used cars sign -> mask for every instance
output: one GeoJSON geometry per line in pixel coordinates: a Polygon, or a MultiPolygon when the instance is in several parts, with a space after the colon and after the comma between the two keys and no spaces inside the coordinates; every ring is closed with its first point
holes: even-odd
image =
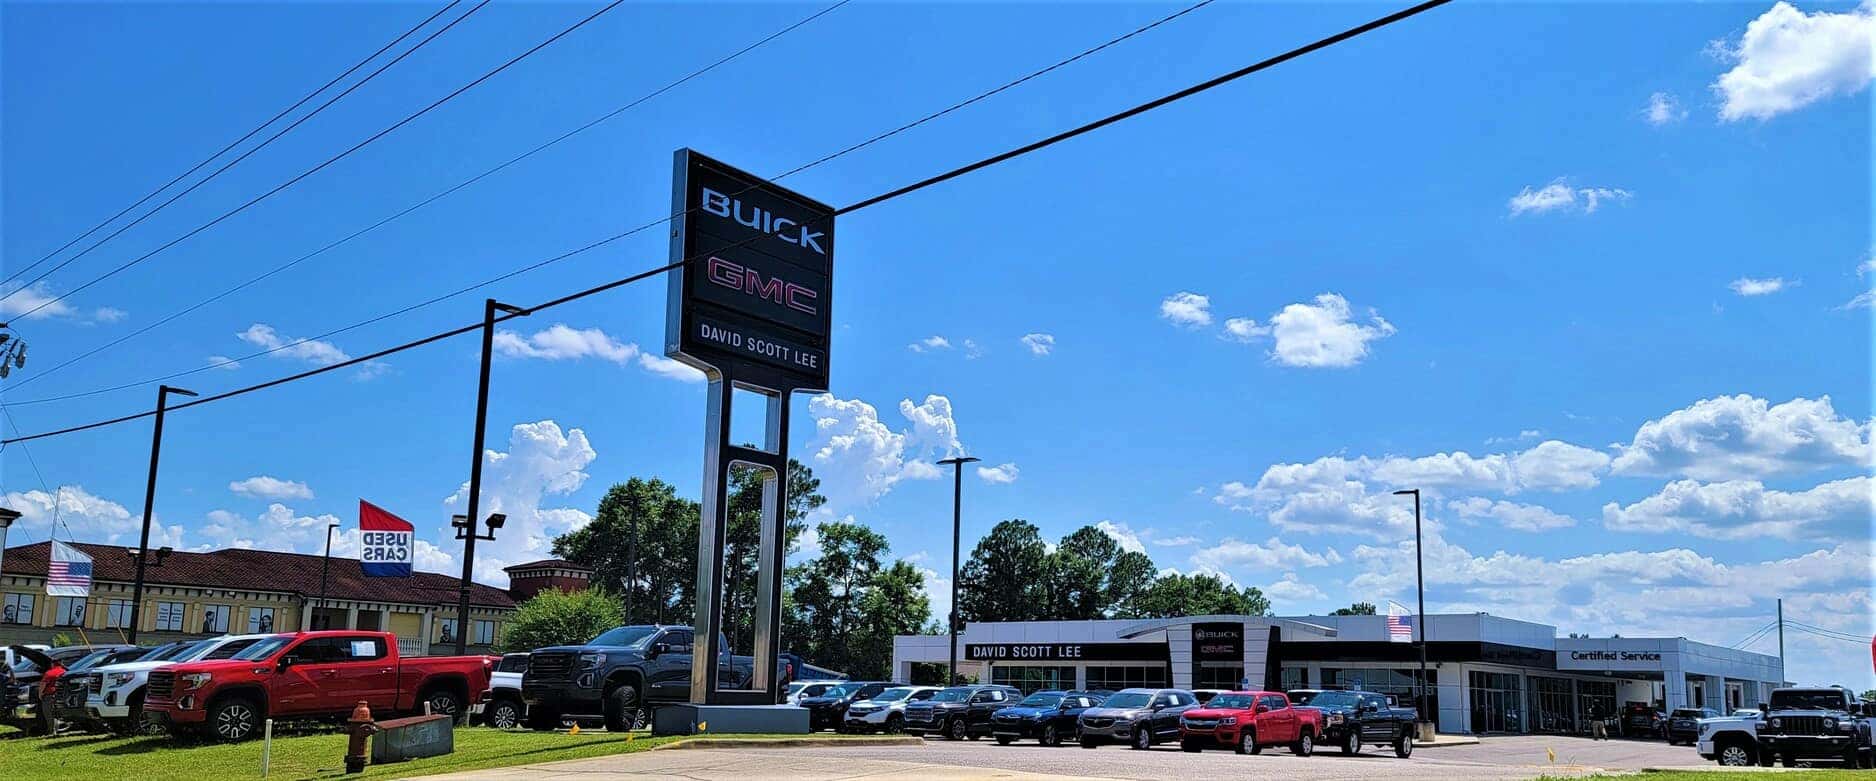
{"type": "Polygon", "coordinates": [[[669,275],[666,354],[716,377],[727,375],[739,382],[777,390],[825,390],[828,386],[828,352],[831,329],[834,208],[687,149],[679,149],[675,161],[673,261],[689,261],[669,275]]]}

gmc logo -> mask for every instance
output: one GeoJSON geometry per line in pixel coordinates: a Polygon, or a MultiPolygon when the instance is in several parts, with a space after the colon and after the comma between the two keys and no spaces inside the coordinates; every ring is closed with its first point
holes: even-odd
{"type": "Polygon", "coordinates": [[[732,219],[739,224],[765,234],[770,234],[786,242],[810,249],[821,255],[827,255],[826,251],[817,240],[825,236],[824,232],[812,231],[793,220],[779,216],[753,205],[746,205],[741,201],[707,187],[703,187],[700,207],[703,211],[721,217],[732,219]]]}
{"type": "Polygon", "coordinates": [[[736,263],[713,256],[706,263],[706,278],[718,285],[745,293],[802,312],[813,315],[818,314],[818,309],[815,303],[819,293],[809,288],[772,276],[765,280],[759,272],[736,263]]]}

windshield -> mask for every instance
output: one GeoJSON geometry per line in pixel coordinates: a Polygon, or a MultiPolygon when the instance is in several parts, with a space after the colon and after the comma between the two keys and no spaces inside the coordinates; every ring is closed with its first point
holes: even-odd
{"type": "Polygon", "coordinates": [[[1207,704],[1207,708],[1224,709],[1248,709],[1253,707],[1254,697],[1248,695],[1230,694],[1218,694],[1207,704]]]}
{"type": "Polygon", "coordinates": [[[833,697],[836,698],[848,696],[858,691],[864,685],[856,683],[850,683],[846,684],[842,684],[832,687],[819,696],[833,697]]]}
{"type": "Polygon", "coordinates": [[[28,672],[37,670],[36,664],[30,659],[23,655],[16,657],[10,669],[16,673],[28,672]]]}
{"type": "Polygon", "coordinates": [[[186,645],[179,649],[169,658],[173,661],[184,662],[198,660],[217,647],[217,640],[206,640],[186,645]]]}
{"type": "Polygon", "coordinates": [[[1707,714],[1698,709],[1677,709],[1673,712],[1672,716],[1676,718],[1704,718],[1707,714]]]}
{"type": "Polygon", "coordinates": [[[1304,690],[1288,692],[1289,698],[1293,704],[1298,705],[1310,704],[1312,701],[1320,692],[1304,690]]]}
{"type": "Polygon", "coordinates": [[[254,661],[266,659],[277,652],[291,641],[291,637],[278,636],[265,639],[254,644],[232,658],[236,660],[249,661],[254,661]]]}
{"type": "Polygon", "coordinates": [[[655,627],[643,626],[628,626],[611,629],[594,638],[589,644],[596,646],[636,647],[643,644],[654,634],[658,631],[655,627]]]}
{"type": "Polygon", "coordinates": [[[1054,707],[1060,704],[1063,698],[1061,694],[1050,694],[1038,693],[1031,695],[1020,702],[1019,706],[1038,707],[1054,707]]]}
{"type": "Polygon", "coordinates": [[[115,653],[115,651],[95,651],[84,656],[70,663],[67,668],[68,672],[86,669],[97,664],[101,660],[115,653]]]}
{"type": "Polygon", "coordinates": [[[527,673],[530,661],[530,656],[523,654],[505,656],[496,668],[496,672],[513,673],[527,673]]]}
{"type": "Polygon", "coordinates": [[[1740,709],[1734,711],[1731,715],[1734,717],[1742,717],[1740,718],[1755,717],[1760,715],[1758,710],[1754,709],[1740,709]]]}
{"type": "Polygon", "coordinates": [[[800,691],[801,697],[812,697],[821,696],[829,690],[832,685],[828,684],[808,684],[800,691]]]}
{"type": "Polygon", "coordinates": [[[1138,708],[1147,706],[1151,699],[1151,694],[1144,692],[1121,692],[1109,698],[1103,702],[1103,707],[1110,708],[1138,708]]]}
{"type": "Polygon", "coordinates": [[[186,648],[191,644],[183,643],[174,643],[166,645],[159,646],[140,660],[149,662],[162,661],[170,661],[179,652],[186,648]]]}
{"type": "Polygon", "coordinates": [[[937,702],[963,702],[970,696],[970,690],[965,688],[950,688],[939,691],[931,700],[937,702]]]}
{"type": "Polygon", "coordinates": [[[913,691],[913,687],[894,687],[884,691],[872,698],[875,702],[894,702],[906,699],[913,691]]]}
{"type": "Polygon", "coordinates": [[[1308,700],[1311,706],[1331,708],[1340,707],[1356,707],[1360,701],[1360,696],[1347,692],[1332,691],[1330,692],[1323,692],[1308,700]]]}
{"type": "Polygon", "coordinates": [[[1769,705],[1772,710],[1809,710],[1813,709],[1824,710],[1840,710],[1844,708],[1846,699],[1843,692],[1836,690],[1794,690],[1773,692],[1769,705]]]}

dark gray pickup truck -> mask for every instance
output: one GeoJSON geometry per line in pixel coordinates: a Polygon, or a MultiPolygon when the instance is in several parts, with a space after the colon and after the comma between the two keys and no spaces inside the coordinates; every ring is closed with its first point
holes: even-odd
{"type": "MultiPolygon", "coordinates": [[[[659,704],[689,701],[694,631],[688,626],[636,625],[610,629],[584,645],[542,648],[532,651],[520,691],[528,710],[528,726],[537,729],[552,729],[569,717],[601,717],[609,731],[625,731],[650,724],[650,708],[659,704]]],[[[753,674],[753,658],[722,653],[719,657],[719,680],[726,689],[748,688],[753,674]]],[[[718,648],[728,648],[727,640],[721,640],[718,648]]]]}

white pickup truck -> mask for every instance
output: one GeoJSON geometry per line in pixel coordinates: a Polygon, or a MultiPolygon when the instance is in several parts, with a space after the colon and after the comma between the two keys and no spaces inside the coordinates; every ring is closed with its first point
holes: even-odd
{"type": "Polygon", "coordinates": [[[1743,767],[1762,763],[1757,737],[1757,729],[1761,714],[1757,709],[1740,709],[1730,715],[1699,720],[1696,748],[1699,755],[1725,766],[1743,767]]]}
{"type": "Polygon", "coordinates": [[[180,641],[154,650],[137,661],[104,666],[87,671],[89,690],[86,700],[86,709],[91,719],[102,723],[115,732],[151,735],[164,734],[164,725],[145,716],[143,706],[144,692],[151,671],[181,663],[208,660],[228,659],[252,644],[273,635],[257,634],[224,636],[202,640],[180,641]]]}

